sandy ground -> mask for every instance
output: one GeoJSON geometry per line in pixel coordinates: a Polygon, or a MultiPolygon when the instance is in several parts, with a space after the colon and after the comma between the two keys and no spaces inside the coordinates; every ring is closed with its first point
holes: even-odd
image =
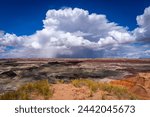
{"type": "Polygon", "coordinates": [[[51,99],[54,100],[84,100],[88,99],[93,100],[91,99],[96,100],[101,99],[103,94],[105,93],[102,91],[98,91],[94,93],[91,93],[88,87],[84,86],[80,88],[75,87],[71,84],[53,84],[52,87],[54,91],[54,93],[51,99]]]}

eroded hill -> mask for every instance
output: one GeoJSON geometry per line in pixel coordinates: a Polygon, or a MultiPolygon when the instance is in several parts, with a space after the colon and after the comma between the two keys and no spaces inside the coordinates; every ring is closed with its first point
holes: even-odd
{"type": "MultiPolygon", "coordinates": [[[[58,99],[59,97],[59,93],[60,91],[60,95],[66,95],[64,91],[68,89],[64,87],[69,87],[73,89],[75,88],[75,90],[68,92],[68,95],[71,93],[73,97],[69,99],[79,99],[80,95],[74,95],[77,93],[81,92],[80,94],[82,95],[82,90],[86,90],[88,93],[88,89],[84,87],[77,87],[80,89],[77,89],[71,84],[70,84],[72,80],[79,79],[88,79],[93,80],[97,82],[104,82],[119,86],[123,86],[125,87],[133,93],[139,96],[139,99],[150,99],[150,59],[94,59],[1,59],[0,62],[0,94],[2,95],[7,92],[12,92],[17,90],[22,86],[28,83],[41,80],[48,80],[49,83],[52,84],[53,92],[54,97],[48,98],[51,99],[58,99]]],[[[83,95],[83,99],[98,99],[96,98],[86,98],[87,97],[83,95]]],[[[109,99],[107,95],[104,98],[109,99]]],[[[95,93],[95,97],[97,97],[96,95],[95,93]]]]}

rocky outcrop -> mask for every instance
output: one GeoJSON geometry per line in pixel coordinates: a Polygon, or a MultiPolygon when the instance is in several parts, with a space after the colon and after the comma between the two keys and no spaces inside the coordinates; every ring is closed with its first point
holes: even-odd
{"type": "Polygon", "coordinates": [[[150,99],[150,72],[142,72],[138,73],[134,75],[129,76],[121,80],[114,81],[110,82],[113,84],[122,85],[129,88],[130,91],[137,95],[141,97],[141,99],[150,99]]]}
{"type": "Polygon", "coordinates": [[[14,71],[10,70],[9,71],[5,71],[0,74],[0,78],[13,78],[17,76],[17,75],[14,71]]]}

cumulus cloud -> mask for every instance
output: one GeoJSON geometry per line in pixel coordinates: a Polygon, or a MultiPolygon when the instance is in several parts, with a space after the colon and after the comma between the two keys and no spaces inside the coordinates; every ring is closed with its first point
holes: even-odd
{"type": "Polygon", "coordinates": [[[144,41],[149,41],[150,43],[150,7],[146,8],[145,7],[144,14],[137,16],[136,20],[137,20],[138,27],[134,30],[134,36],[138,39],[144,41]]]}
{"type": "MultiPolygon", "coordinates": [[[[86,10],[81,9],[77,8],[72,9],[70,8],[66,8],[68,9],[53,10],[49,10],[46,14],[46,18],[47,19],[43,20],[44,26],[46,29],[54,27],[53,28],[53,29],[60,30],[65,32],[69,32],[75,35],[76,33],[77,35],[75,36],[81,36],[88,40],[92,42],[96,42],[99,41],[100,38],[104,38],[111,35],[110,33],[113,31],[117,31],[121,33],[125,33],[127,32],[125,28],[117,25],[116,23],[108,21],[105,15],[95,14],[88,14],[90,13],[86,10]]],[[[122,43],[124,40],[125,39],[122,39],[122,43]]],[[[123,38],[122,36],[121,38],[123,38]]]]}
{"type": "MultiPolygon", "coordinates": [[[[139,57],[138,52],[136,55],[136,47],[128,44],[135,42],[137,38],[137,35],[142,35],[139,32],[140,29],[145,28],[148,22],[149,14],[149,8],[145,9],[145,11],[143,15],[137,17],[137,21],[140,26],[132,32],[128,31],[125,27],[120,26],[116,23],[108,21],[105,15],[92,13],[91,15],[87,10],[77,8],[71,9],[73,8],[64,8],[66,9],[52,10],[47,10],[46,17],[43,21],[43,29],[37,31],[33,34],[28,36],[24,35],[25,36],[18,36],[14,34],[5,33],[2,31],[0,31],[0,57],[86,57],[90,58],[101,57],[129,57],[134,56],[139,57]],[[131,48],[132,52],[127,49],[131,48]]],[[[139,52],[144,51],[149,56],[146,51],[147,47],[143,49],[139,50],[139,52]]],[[[143,30],[142,34],[146,32],[143,30]]]]}

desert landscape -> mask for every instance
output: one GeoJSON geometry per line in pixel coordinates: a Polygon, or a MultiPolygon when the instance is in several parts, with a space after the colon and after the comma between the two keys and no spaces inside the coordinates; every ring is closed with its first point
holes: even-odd
{"type": "Polygon", "coordinates": [[[54,59],[48,59],[0,59],[0,99],[3,100],[11,99],[12,100],[27,100],[25,99],[34,100],[44,99],[55,100],[117,100],[126,100],[137,99],[141,100],[150,99],[150,59],[60,59],[62,58],[54,59]]]}

